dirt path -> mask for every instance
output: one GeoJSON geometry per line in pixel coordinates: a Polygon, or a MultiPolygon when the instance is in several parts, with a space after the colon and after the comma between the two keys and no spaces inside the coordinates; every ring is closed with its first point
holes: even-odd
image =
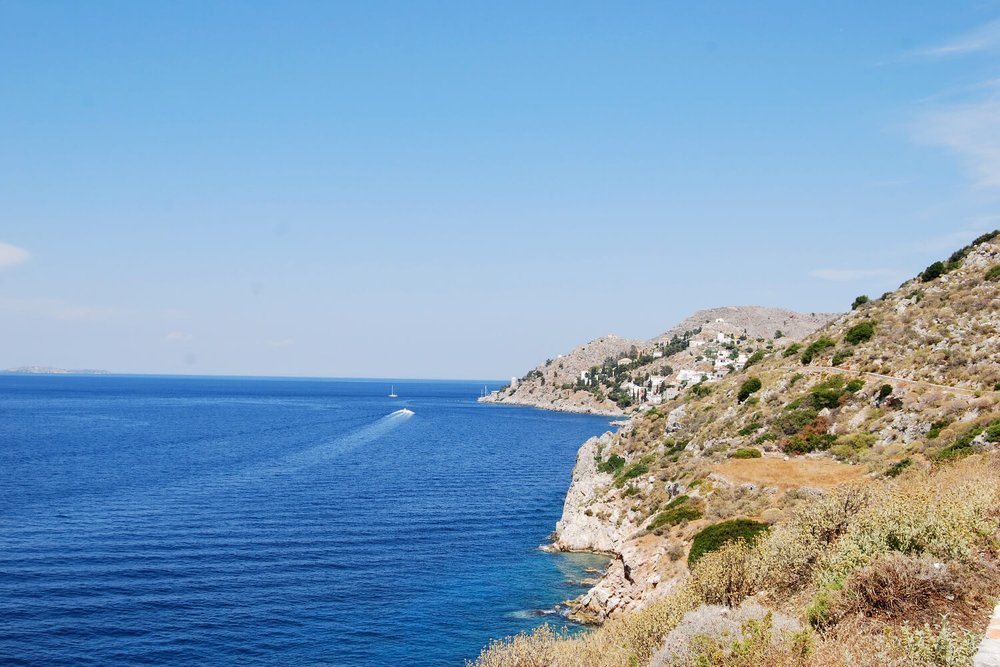
{"type": "MultiPolygon", "coordinates": [[[[854,376],[868,377],[906,385],[927,387],[967,396],[976,396],[976,390],[949,386],[923,381],[905,379],[876,373],[855,371],[836,367],[820,366],[783,366],[783,370],[818,373],[833,373],[854,376]]],[[[985,391],[981,394],[996,394],[1000,392],[991,392],[985,391]]]]}

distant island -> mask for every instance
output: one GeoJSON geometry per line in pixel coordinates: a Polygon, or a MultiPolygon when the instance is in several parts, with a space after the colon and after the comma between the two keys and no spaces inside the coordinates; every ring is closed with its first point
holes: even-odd
{"type": "Polygon", "coordinates": [[[74,374],[97,375],[106,375],[111,373],[107,370],[95,369],[66,369],[54,367],[42,366],[25,366],[5,369],[3,373],[26,374],[74,374]]]}

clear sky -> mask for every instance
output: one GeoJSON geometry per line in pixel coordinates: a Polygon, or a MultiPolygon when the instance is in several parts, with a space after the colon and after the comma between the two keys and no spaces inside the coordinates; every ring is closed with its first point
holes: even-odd
{"type": "Polygon", "coordinates": [[[468,2],[51,2],[0,0],[0,368],[31,364],[164,373],[397,377],[508,378],[583,341],[610,332],[646,339],[702,307],[759,303],[808,311],[845,310],[858,293],[881,294],[1000,221],[1000,2],[468,2]]]}

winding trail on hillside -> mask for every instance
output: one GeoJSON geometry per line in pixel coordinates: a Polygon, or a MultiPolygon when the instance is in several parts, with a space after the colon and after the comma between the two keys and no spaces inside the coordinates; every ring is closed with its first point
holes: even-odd
{"type": "MultiPolygon", "coordinates": [[[[832,373],[844,375],[867,377],[879,379],[902,384],[932,388],[968,396],[976,396],[976,390],[967,388],[956,387],[923,381],[901,378],[877,373],[865,372],[830,366],[782,366],[782,370],[817,373],[832,373]]],[[[1000,392],[990,391],[981,391],[980,394],[996,394],[1000,392]]]]}

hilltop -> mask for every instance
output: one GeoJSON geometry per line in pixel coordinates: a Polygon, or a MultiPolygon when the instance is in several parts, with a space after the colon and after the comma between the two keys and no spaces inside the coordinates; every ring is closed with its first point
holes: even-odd
{"type": "Polygon", "coordinates": [[[761,352],[716,381],[692,383],[658,405],[633,416],[623,428],[582,445],[553,543],[556,549],[601,551],[615,556],[600,582],[575,604],[578,617],[606,626],[573,641],[538,633],[485,650],[479,665],[510,665],[513,649],[550,656],[537,664],[654,665],[968,665],[1000,590],[1000,511],[1000,356],[1000,233],[987,234],[879,298],[856,298],[853,309],[796,342],[760,346],[761,352]]]}
{"type": "Polygon", "coordinates": [[[755,306],[702,309],[665,332],[649,340],[628,339],[612,334],[591,341],[553,359],[548,359],[517,380],[481,401],[531,406],[556,410],[613,415],[625,414],[656,405],[675,396],[686,386],[704,381],[713,382],[745,364],[748,359],[769,349],[782,348],[808,335],[837,316],[829,313],[804,314],[784,309],[755,306]]]}

